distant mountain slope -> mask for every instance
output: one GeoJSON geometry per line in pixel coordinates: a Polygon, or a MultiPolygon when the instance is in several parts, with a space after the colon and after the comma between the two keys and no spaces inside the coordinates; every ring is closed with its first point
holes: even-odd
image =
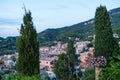
{"type": "Polygon", "coordinates": [[[16,43],[17,37],[10,37],[4,38],[0,37],[0,55],[7,54],[11,54],[15,52],[16,48],[16,43]]]}
{"type": "MultiPolygon", "coordinates": [[[[82,39],[83,39],[90,35],[94,34],[94,19],[91,19],[87,21],[81,23],[75,24],[74,25],[61,28],[55,29],[48,29],[38,34],[39,41],[43,43],[47,41],[47,42],[52,41],[59,40],[63,40],[63,41],[67,39],[68,37],[73,36],[78,37],[82,39]]],[[[112,27],[113,31],[120,34],[120,8],[117,8],[110,10],[109,13],[111,19],[112,27]]]]}
{"type": "MultiPolygon", "coordinates": [[[[72,36],[73,37],[79,37],[80,39],[84,39],[90,35],[93,35],[94,33],[94,19],[90,19],[90,20],[76,24],[75,24],[71,26],[67,26],[62,28],[54,29],[48,29],[42,32],[38,33],[38,38],[41,46],[46,45],[50,45],[54,42],[52,41],[60,40],[65,41],[69,38],[68,37],[72,36]]],[[[0,37],[0,54],[9,54],[13,53],[16,49],[16,43],[17,37],[13,37],[3,38],[0,37]]],[[[109,11],[109,12],[111,20],[112,26],[113,31],[119,34],[120,36],[120,8],[116,8],[109,11]]]]}

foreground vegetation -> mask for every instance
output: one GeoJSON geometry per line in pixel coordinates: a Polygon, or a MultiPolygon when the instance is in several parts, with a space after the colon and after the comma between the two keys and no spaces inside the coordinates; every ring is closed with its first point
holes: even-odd
{"type": "Polygon", "coordinates": [[[73,71],[75,71],[74,65],[77,60],[75,59],[75,55],[74,46],[69,43],[68,44],[67,52],[66,57],[63,54],[61,55],[60,56],[54,67],[54,71],[56,75],[58,80],[90,80],[119,80],[120,78],[120,77],[116,77],[120,75],[120,51],[118,43],[116,40],[117,39],[114,39],[112,30],[111,28],[111,24],[109,15],[105,6],[101,6],[96,9],[95,20],[95,42],[94,46],[95,50],[93,59],[90,60],[92,61],[89,65],[93,66],[86,69],[85,72],[80,73],[82,72],[79,69],[79,74],[83,74],[78,76],[76,76],[78,73],[77,74],[73,71]],[[66,74],[70,75],[68,76],[64,75],[66,74]],[[70,71],[67,71],[68,70],[70,71]]]}
{"type": "Polygon", "coordinates": [[[10,73],[12,74],[7,74],[3,76],[2,75],[3,80],[42,80],[40,77],[40,75],[29,76],[25,76],[21,74],[15,73],[10,73]]]}

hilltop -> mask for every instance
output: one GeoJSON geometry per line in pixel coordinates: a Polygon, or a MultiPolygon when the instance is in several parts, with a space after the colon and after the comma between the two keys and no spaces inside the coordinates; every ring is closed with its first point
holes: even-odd
{"type": "MultiPolygon", "coordinates": [[[[66,41],[68,38],[68,37],[72,36],[70,37],[77,37],[83,40],[84,39],[88,37],[89,35],[93,35],[94,33],[94,19],[95,18],[91,19],[87,21],[86,21],[76,24],[70,26],[66,26],[61,28],[55,29],[48,29],[42,32],[38,33],[38,35],[39,41],[45,43],[43,42],[48,42],[58,40],[66,41]]],[[[113,32],[120,34],[120,7],[118,8],[116,8],[109,11],[109,13],[112,25],[113,32]]]]}

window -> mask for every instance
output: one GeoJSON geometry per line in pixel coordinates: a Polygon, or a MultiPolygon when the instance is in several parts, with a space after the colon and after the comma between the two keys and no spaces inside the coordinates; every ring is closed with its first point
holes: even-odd
{"type": "Polygon", "coordinates": [[[48,64],[48,62],[45,63],[48,64]]]}

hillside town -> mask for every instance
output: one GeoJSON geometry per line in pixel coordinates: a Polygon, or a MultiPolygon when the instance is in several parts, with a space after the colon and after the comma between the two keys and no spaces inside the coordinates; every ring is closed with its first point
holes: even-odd
{"type": "Polygon", "coordinates": [[[1,11],[0,14],[0,80],[120,80],[120,22],[120,1],[114,0],[106,1],[108,0],[100,0],[96,1],[96,0],[91,1],[83,0],[13,0],[15,1],[9,0],[2,0],[0,4],[1,11]]]}
{"type": "MultiPolygon", "coordinates": [[[[59,41],[59,42],[56,43],[56,45],[48,47],[40,47],[39,49],[40,57],[39,55],[40,59],[39,61],[40,65],[40,68],[41,74],[46,74],[44,73],[48,74],[48,75],[51,79],[56,77],[55,76],[55,75],[52,70],[53,70],[54,65],[55,63],[58,59],[59,54],[66,54],[67,47],[67,43],[63,43],[59,41]]],[[[80,68],[84,70],[88,65],[85,61],[88,56],[86,55],[91,54],[93,55],[94,51],[94,48],[90,47],[92,48],[88,48],[87,45],[91,42],[89,41],[79,41],[81,42],[76,42],[74,45],[74,46],[76,50],[76,55],[78,56],[78,60],[82,61],[80,62],[82,63],[78,65],[78,68],[80,68]]],[[[10,55],[6,55],[0,56],[0,73],[3,74],[10,71],[15,71],[13,67],[15,67],[18,57],[18,53],[16,51],[15,54],[10,55]]]]}
{"type": "MultiPolygon", "coordinates": [[[[59,41],[57,42],[56,43],[56,44],[52,46],[48,46],[40,47],[39,50],[39,57],[40,61],[39,59],[40,71],[41,73],[43,78],[45,78],[47,76],[52,80],[56,79],[56,77],[53,71],[54,65],[58,59],[60,54],[66,54],[67,47],[67,43],[64,43],[60,41],[59,41]]],[[[77,56],[78,62],[79,60],[79,65],[76,66],[78,67],[76,68],[81,69],[82,72],[84,72],[86,68],[90,66],[87,62],[87,59],[90,59],[88,58],[94,55],[94,48],[92,47],[88,47],[88,45],[92,42],[88,41],[76,41],[74,45],[76,53],[75,53],[77,56]]],[[[5,74],[11,72],[15,72],[15,69],[14,69],[16,65],[18,57],[18,53],[16,51],[15,54],[8,55],[4,55],[0,56],[0,74],[5,74]]],[[[113,35],[115,38],[119,38],[117,34],[113,34],[113,35]]]]}

